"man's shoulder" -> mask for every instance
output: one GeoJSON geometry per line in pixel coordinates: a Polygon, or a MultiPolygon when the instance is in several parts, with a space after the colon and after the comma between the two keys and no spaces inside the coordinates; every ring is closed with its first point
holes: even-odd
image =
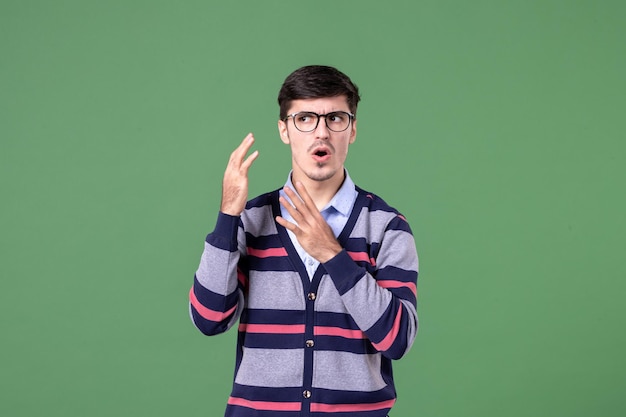
{"type": "Polygon", "coordinates": [[[362,189],[357,186],[356,189],[360,197],[358,200],[362,201],[362,207],[367,209],[368,216],[376,219],[377,222],[384,224],[386,228],[405,230],[410,232],[410,227],[404,215],[394,207],[390,205],[382,198],[376,194],[362,189]]]}
{"type": "Polygon", "coordinates": [[[367,191],[357,186],[356,185],[356,190],[358,193],[365,206],[368,207],[369,211],[381,211],[399,214],[398,210],[393,207],[386,202],[383,198],[376,194],[372,192],[367,191]]]}

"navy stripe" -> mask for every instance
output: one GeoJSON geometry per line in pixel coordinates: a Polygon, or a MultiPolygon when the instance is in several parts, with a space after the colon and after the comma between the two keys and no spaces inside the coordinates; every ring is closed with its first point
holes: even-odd
{"type": "Polygon", "coordinates": [[[260,236],[254,236],[247,232],[246,233],[246,239],[248,247],[251,247],[255,249],[283,248],[283,244],[278,235],[260,236]]]}
{"type": "MultiPolygon", "coordinates": [[[[404,329],[408,328],[410,316],[401,302],[394,299],[385,312],[381,317],[371,328],[367,330],[367,334],[374,343],[378,343],[384,339],[388,334],[391,328],[390,323],[394,322],[400,305],[402,309],[400,325],[400,329],[404,329]]],[[[397,335],[391,346],[384,352],[380,352],[385,356],[392,359],[399,359],[405,352],[408,341],[406,332],[400,331],[397,335]]]]}
{"type": "Polygon", "coordinates": [[[369,211],[381,211],[398,214],[397,210],[390,206],[381,198],[375,194],[362,189],[357,186],[356,189],[365,196],[367,202],[366,204],[368,207],[369,211]]]}
{"type": "MultiPolygon", "coordinates": [[[[418,275],[416,271],[409,271],[392,266],[388,266],[378,271],[376,277],[377,281],[384,283],[386,280],[402,282],[407,284],[416,283],[418,275]]],[[[396,288],[386,288],[395,295],[403,299],[408,301],[415,306],[417,302],[416,295],[410,287],[400,287],[396,288]]]]}
{"type": "Polygon", "coordinates": [[[289,257],[277,257],[261,258],[253,256],[248,256],[248,264],[249,270],[278,272],[276,271],[293,271],[294,269],[293,263],[289,257]]]}
{"type": "Polygon", "coordinates": [[[379,242],[372,242],[370,246],[370,253],[373,255],[371,256],[375,258],[377,257],[380,250],[381,243],[379,242]]]}
{"type": "Polygon", "coordinates": [[[344,241],[342,246],[349,251],[365,251],[371,254],[370,245],[367,240],[367,239],[359,237],[350,237],[344,241]]]}
{"type": "Polygon", "coordinates": [[[399,217],[395,217],[395,218],[391,220],[387,226],[386,231],[396,230],[397,231],[403,231],[408,233],[412,235],[412,233],[411,229],[409,225],[406,221],[399,217]]]}
{"type": "Polygon", "coordinates": [[[305,337],[303,333],[299,334],[276,334],[256,333],[246,332],[244,335],[244,346],[250,348],[279,349],[301,349],[304,347],[305,337]]]}
{"type": "Polygon", "coordinates": [[[222,312],[226,312],[238,303],[239,297],[237,291],[236,291],[231,294],[225,295],[217,294],[202,286],[195,275],[193,289],[194,294],[198,300],[203,306],[215,311],[222,312]]]}
{"type": "Polygon", "coordinates": [[[393,293],[393,295],[401,298],[415,306],[417,305],[417,299],[415,295],[412,290],[406,287],[402,287],[398,288],[384,288],[393,293]]]}
{"type": "Polygon", "coordinates": [[[417,272],[413,270],[407,270],[390,265],[379,269],[375,277],[380,280],[391,279],[389,280],[400,281],[406,283],[415,283],[417,280],[417,272]]]}
{"type": "MultiPolygon", "coordinates": [[[[299,412],[271,411],[257,410],[253,411],[243,407],[228,405],[226,409],[225,416],[226,417],[252,416],[257,417],[302,417],[303,413],[299,412]]],[[[328,417],[327,413],[324,414],[328,417]]]]}
{"type": "Polygon", "coordinates": [[[262,401],[285,402],[298,402],[302,400],[302,387],[281,387],[280,389],[274,388],[251,386],[234,383],[232,393],[233,397],[243,398],[252,401],[262,401]]]}
{"type": "Polygon", "coordinates": [[[357,354],[374,354],[378,352],[367,338],[363,339],[351,339],[335,336],[315,336],[314,340],[315,342],[315,350],[328,351],[347,352],[357,354]]]}
{"type": "Polygon", "coordinates": [[[316,312],[316,320],[315,325],[321,326],[334,327],[340,327],[346,329],[355,330],[359,330],[359,328],[350,315],[341,313],[325,312],[316,312]]]}
{"type": "Polygon", "coordinates": [[[256,309],[246,309],[242,315],[241,319],[241,323],[258,324],[305,324],[305,315],[303,310],[278,310],[256,309]]]}
{"type": "MultiPolygon", "coordinates": [[[[378,391],[350,391],[344,390],[340,391],[318,388],[314,389],[312,401],[328,404],[371,404],[386,401],[395,398],[395,389],[392,384],[378,391]]],[[[349,415],[356,415],[354,414],[346,414],[349,415]]],[[[362,414],[355,414],[359,416],[362,414]]]]}
{"type": "Polygon", "coordinates": [[[228,330],[229,319],[225,319],[224,321],[220,322],[216,322],[207,320],[201,316],[193,306],[191,306],[191,315],[194,323],[201,332],[206,335],[213,335],[220,334],[228,330]]]}
{"type": "MultiPolygon", "coordinates": [[[[388,417],[388,413],[390,409],[381,409],[383,410],[369,411],[360,411],[355,413],[349,412],[351,413],[345,412],[334,412],[330,415],[333,417],[388,417]]],[[[313,412],[309,414],[312,417],[329,417],[329,413],[319,413],[313,412]]]]}
{"type": "Polygon", "coordinates": [[[263,194],[262,194],[251,200],[246,203],[246,209],[257,208],[266,206],[271,204],[273,199],[273,195],[278,191],[276,190],[263,194]]]}
{"type": "MultiPolygon", "coordinates": [[[[367,331],[368,336],[373,343],[380,343],[389,333],[396,318],[398,311],[400,305],[401,307],[401,302],[394,299],[387,307],[385,311],[382,315],[367,331]]],[[[406,315],[403,311],[403,316],[407,316],[406,315]]]]}

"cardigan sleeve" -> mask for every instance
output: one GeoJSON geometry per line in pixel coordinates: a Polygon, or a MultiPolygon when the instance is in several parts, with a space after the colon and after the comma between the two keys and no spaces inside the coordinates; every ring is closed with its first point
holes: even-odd
{"type": "Polygon", "coordinates": [[[377,350],[390,359],[398,359],[408,352],[412,345],[418,331],[418,319],[416,309],[417,295],[418,257],[412,232],[404,217],[397,215],[387,224],[377,252],[369,262],[374,267],[370,271],[356,262],[355,256],[345,249],[332,259],[325,263],[324,267],[334,283],[346,308],[356,323],[377,350]]]}
{"type": "Polygon", "coordinates": [[[240,217],[219,213],[215,229],[206,238],[204,249],[189,295],[189,306],[191,319],[196,327],[203,333],[207,335],[214,335],[224,332],[233,326],[240,316],[243,305],[243,297],[245,284],[247,280],[246,274],[239,265],[243,244],[238,243],[238,235],[243,234],[240,217]]]}

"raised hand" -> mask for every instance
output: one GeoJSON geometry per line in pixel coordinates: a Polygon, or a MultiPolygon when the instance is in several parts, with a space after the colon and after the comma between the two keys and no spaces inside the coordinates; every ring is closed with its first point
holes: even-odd
{"type": "Polygon", "coordinates": [[[222,190],[222,198],[220,210],[223,213],[235,216],[239,216],[244,210],[248,195],[248,170],[258,155],[258,151],[255,151],[246,158],[246,156],[254,141],[252,133],[246,136],[242,142],[232,153],[224,174],[222,190]]]}
{"type": "Polygon", "coordinates": [[[292,223],[279,216],[276,217],[276,221],[284,227],[293,232],[303,249],[310,255],[317,260],[322,263],[326,262],[341,252],[342,248],[336,239],[332,230],[324,219],[304,186],[301,182],[296,182],[295,186],[298,194],[286,186],[284,190],[291,201],[291,204],[283,197],[278,198],[280,202],[286,209],[297,224],[292,223]]]}

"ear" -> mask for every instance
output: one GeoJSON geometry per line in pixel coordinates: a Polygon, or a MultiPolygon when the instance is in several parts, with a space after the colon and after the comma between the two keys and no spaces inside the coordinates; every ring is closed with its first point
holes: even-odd
{"type": "Polygon", "coordinates": [[[354,143],[356,139],[357,129],[357,121],[358,120],[354,119],[351,124],[351,132],[350,136],[349,141],[350,144],[354,143]]]}
{"type": "Polygon", "coordinates": [[[286,122],[282,120],[278,120],[278,129],[280,136],[282,142],[286,144],[290,144],[290,140],[289,136],[286,122]]]}

